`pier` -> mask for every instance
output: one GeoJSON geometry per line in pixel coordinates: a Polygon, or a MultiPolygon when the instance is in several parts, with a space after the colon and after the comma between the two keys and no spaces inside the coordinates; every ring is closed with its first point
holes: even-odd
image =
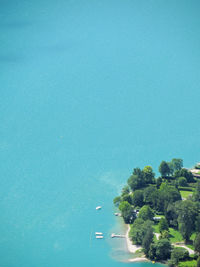
{"type": "Polygon", "coordinates": [[[111,238],[125,238],[125,235],[118,234],[112,233],[111,236],[111,238]]]}

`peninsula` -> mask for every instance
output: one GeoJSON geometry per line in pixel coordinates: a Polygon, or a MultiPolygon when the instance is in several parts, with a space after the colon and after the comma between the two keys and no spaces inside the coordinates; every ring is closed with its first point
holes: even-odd
{"type": "Polygon", "coordinates": [[[138,168],[134,168],[132,175],[128,179],[127,184],[122,190],[121,195],[116,197],[113,201],[120,211],[124,221],[128,226],[126,237],[127,241],[127,245],[130,252],[134,253],[135,258],[131,259],[130,262],[139,261],[143,261],[150,260],[154,262],[161,262],[173,267],[177,266],[182,267],[200,267],[200,162],[192,169],[183,168],[183,159],[174,158],[170,162],[162,161],[159,166],[160,177],[156,177],[151,166],[146,166],[142,169],[138,168]]]}

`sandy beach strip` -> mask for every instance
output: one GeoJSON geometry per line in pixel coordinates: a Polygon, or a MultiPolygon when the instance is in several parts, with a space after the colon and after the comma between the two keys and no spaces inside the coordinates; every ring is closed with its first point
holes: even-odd
{"type": "Polygon", "coordinates": [[[130,262],[148,262],[149,260],[147,258],[143,257],[139,257],[131,259],[127,260],[130,262]]]}
{"type": "MultiPolygon", "coordinates": [[[[127,244],[128,251],[131,253],[137,253],[135,252],[143,247],[138,245],[133,245],[131,239],[129,238],[129,234],[131,227],[130,229],[130,225],[127,225],[128,228],[125,236],[127,244]]],[[[137,257],[132,259],[128,259],[128,262],[141,262],[150,261],[144,256],[140,257],[137,257]]]]}
{"type": "Polygon", "coordinates": [[[125,236],[127,244],[128,251],[131,253],[134,253],[138,250],[142,248],[142,246],[137,245],[133,245],[131,239],[129,238],[130,226],[131,225],[127,225],[128,228],[125,236]]]}

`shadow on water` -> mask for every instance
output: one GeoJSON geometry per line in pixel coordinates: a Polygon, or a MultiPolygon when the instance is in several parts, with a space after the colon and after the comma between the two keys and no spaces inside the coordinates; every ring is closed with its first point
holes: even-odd
{"type": "Polygon", "coordinates": [[[27,21],[25,20],[23,21],[15,21],[1,22],[0,24],[0,28],[3,29],[11,29],[15,30],[24,28],[31,27],[33,23],[27,20],[27,21]]]}
{"type": "Polygon", "coordinates": [[[18,63],[22,61],[23,61],[23,56],[13,55],[15,54],[11,55],[13,54],[7,54],[1,55],[0,53],[0,63],[18,63]]]}

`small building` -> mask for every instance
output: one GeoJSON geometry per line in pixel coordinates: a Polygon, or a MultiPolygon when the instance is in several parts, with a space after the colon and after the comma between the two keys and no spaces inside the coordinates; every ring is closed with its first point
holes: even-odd
{"type": "Polygon", "coordinates": [[[156,221],[160,221],[162,217],[153,217],[153,220],[156,221]]]}

